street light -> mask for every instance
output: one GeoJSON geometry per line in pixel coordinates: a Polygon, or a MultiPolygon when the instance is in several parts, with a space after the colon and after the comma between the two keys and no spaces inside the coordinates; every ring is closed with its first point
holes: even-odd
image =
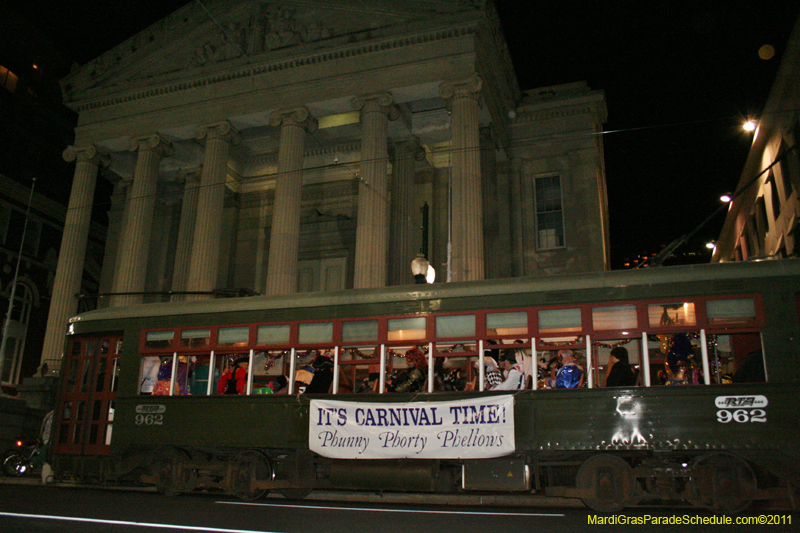
{"type": "Polygon", "coordinates": [[[721,202],[728,203],[732,201],[733,197],[731,193],[723,193],[719,198],[721,202]]]}
{"type": "Polygon", "coordinates": [[[751,132],[755,130],[757,126],[757,124],[755,120],[751,119],[746,122],[742,126],[745,131],[751,132]]]}
{"type": "Polygon", "coordinates": [[[418,253],[415,259],[411,263],[411,270],[417,284],[432,283],[435,279],[435,271],[428,261],[423,253],[418,253]]]}

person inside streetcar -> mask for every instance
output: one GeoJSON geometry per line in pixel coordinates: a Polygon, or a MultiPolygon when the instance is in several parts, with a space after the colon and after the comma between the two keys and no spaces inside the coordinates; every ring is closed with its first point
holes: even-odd
{"type": "Polygon", "coordinates": [[[217,393],[224,395],[245,394],[247,385],[249,358],[244,356],[238,358],[233,361],[232,365],[227,368],[220,378],[217,389],[217,393]]]}

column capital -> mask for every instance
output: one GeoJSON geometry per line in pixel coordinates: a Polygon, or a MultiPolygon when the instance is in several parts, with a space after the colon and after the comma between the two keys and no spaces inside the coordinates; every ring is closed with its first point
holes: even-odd
{"type": "Polygon", "coordinates": [[[70,162],[76,161],[81,162],[89,162],[99,167],[108,167],[110,163],[110,158],[108,154],[100,150],[95,145],[91,145],[83,147],[70,146],[62,152],[62,156],[65,161],[70,162]]]}
{"type": "Polygon", "coordinates": [[[440,96],[448,100],[453,100],[459,98],[471,98],[478,101],[483,82],[481,78],[476,74],[465,79],[451,82],[445,82],[440,85],[439,90],[440,96]]]}
{"type": "Polygon", "coordinates": [[[169,157],[173,152],[173,147],[171,143],[156,132],[155,134],[134,138],[131,142],[130,151],[152,151],[156,152],[163,157],[169,157]]]}
{"type": "Polygon", "coordinates": [[[285,108],[274,111],[269,118],[269,122],[271,126],[275,127],[287,125],[293,125],[298,126],[310,133],[316,131],[318,124],[317,119],[313,117],[305,107],[296,107],[292,108],[285,108]]]}
{"type": "Polygon", "coordinates": [[[190,184],[191,183],[199,183],[201,178],[202,171],[203,165],[197,165],[199,166],[188,168],[182,168],[175,177],[175,181],[178,183],[190,184]]]}
{"type": "Polygon", "coordinates": [[[234,145],[238,144],[241,140],[241,134],[228,120],[203,125],[198,128],[196,135],[197,139],[201,139],[205,138],[212,139],[222,139],[234,145]]]}
{"type": "Polygon", "coordinates": [[[394,156],[405,155],[404,152],[413,157],[417,161],[425,160],[425,151],[422,147],[418,138],[413,136],[393,140],[391,146],[394,156]]]}
{"type": "Polygon", "coordinates": [[[389,92],[383,91],[361,95],[356,97],[351,100],[351,105],[353,109],[361,111],[362,115],[365,113],[376,112],[381,112],[385,114],[389,120],[393,121],[400,117],[400,109],[394,102],[393,95],[389,92]]]}

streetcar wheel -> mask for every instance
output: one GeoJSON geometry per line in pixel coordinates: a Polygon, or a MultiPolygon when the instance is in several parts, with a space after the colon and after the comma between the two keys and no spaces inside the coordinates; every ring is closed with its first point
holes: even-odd
{"type": "Polygon", "coordinates": [[[581,498],[587,507],[600,512],[615,512],[637,503],[641,498],[641,490],[630,465],[622,459],[616,456],[608,454],[601,454],[590,457],[582,464],[577,475],[576,487],[588,495],[581,498]]]}
{"type": "Polygon", "coordinates": [[[692,467],[689,489],[691,502],[696,506],[716,512],[733,514],[743,511],[751,504],[756,488],[756,480],[755,475],[747,462],[733,455],[725,453],[715,453],[699,458],[692,467]]]}
{"type": "Polygon", "coordinates": [[[236,456],[232,463],[232,473],[229,485],[229,492],[238,498],[247,501],[257,500],[265,496],[268,490],[259,486],[263,483],[272,481],[273,477],[272,469],[266,457],[261,453],[254,451],[246,451],[236,456]]]}
{"type": "Polygon", "coordinates": [[[157,456],[153,463],[153,475],[156,481],[156,487],[159,493],[169,496],[175,496],[180,493],[189,490],[194,472],[187,468],[189,458],[183,451],[176,449],[168,449],[160,452],[157,456]]]}
{"type": "Polygon", "coordinates": [[[13,453],[6,457],[3,463],[3,471],[7,476],[20,477],[29,471],[29,463],[20,455],[13,453]]]}

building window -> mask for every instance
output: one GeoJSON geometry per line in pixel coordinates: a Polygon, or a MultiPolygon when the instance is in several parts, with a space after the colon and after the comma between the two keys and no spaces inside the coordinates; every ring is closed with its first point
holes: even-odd
{"type": "MultiPolygon", "coordinates": [[[[788,153],[789,147],[786,139],[782,139],[779,154],[784,154],[779,164],[780,175],[783,183],[785,198],[788,200],[794,190],[792,179],[796,179],[800,174],[798,171],[798,158],[796,153],[788,153]]],[[[796,134],[800,132],[795,125],[795,130],[796,134]]]]}
{"type": "Polygon", "coordinates": [[[564,246],[564,228],[561,184],[559,175],[546,177],[535,178],[535,196],[537,249],[543,249],[559,248],[564,246]]]}
{"type": "Polygon", "coordinates": [[[770,228],[767,213],[764,195],[762,194],[756,201],[754,217],[755,215],[755,224],[760,253],[762,255],[766,255],[767,252],[765,247],[767,234],[770,228]]]}
{"type": "Polygon", "coordinates": [[[768,181],[770,185],[770,191],[771,201],[773,213],[773,218],[777,221],[780,216],[781,210],[781,201],[776,180],[774,173],[770,170],[768,178],[768,181]]]}

